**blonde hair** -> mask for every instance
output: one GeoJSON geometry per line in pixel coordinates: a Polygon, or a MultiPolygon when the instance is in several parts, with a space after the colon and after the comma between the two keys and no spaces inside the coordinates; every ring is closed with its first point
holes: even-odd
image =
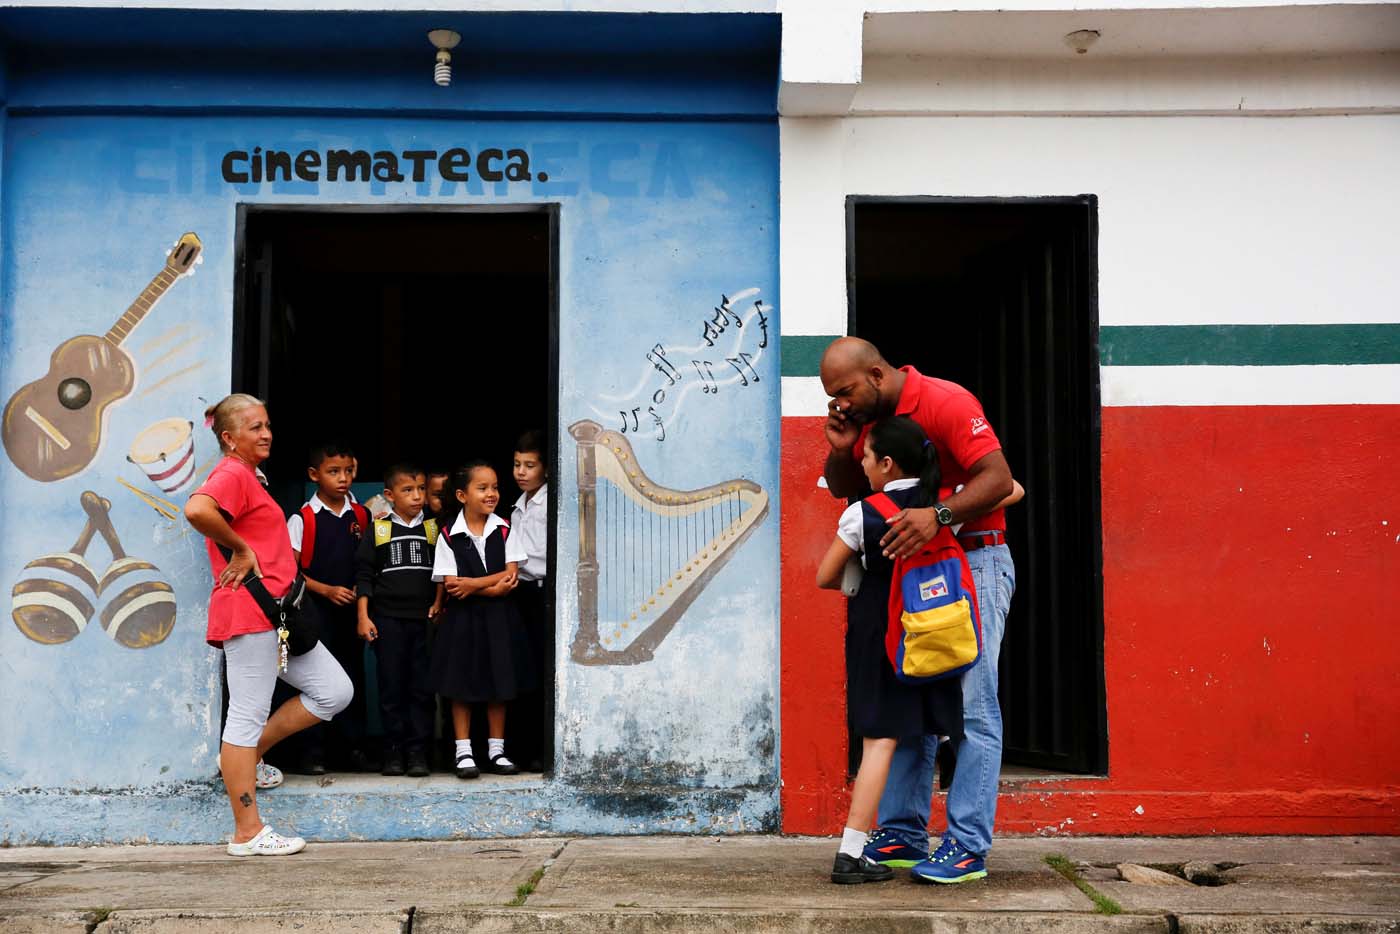
{"type": "Polygon", "coordinates": [[[206,423],[211,429],[221,450],[226,450],[222,435],[227,431],[231,432],[236,428],[234,417],[238,411],[251,407],[265,406],[265,402],[252,395],[244,393],[232,393],[205,410],[206,423]]]}

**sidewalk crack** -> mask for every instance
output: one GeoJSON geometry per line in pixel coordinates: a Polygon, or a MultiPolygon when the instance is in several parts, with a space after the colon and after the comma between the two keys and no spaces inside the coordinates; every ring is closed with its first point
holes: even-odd
{"type": "Polygon", "coordinates": [[[547,871],[554,863],[568,845],[569,841],[565,841],[532,873],[528,880],[517,887],[515,897],[506,903],[506,907],[520,907],[524,905],[530,896],[535,890],[547,871]]]}

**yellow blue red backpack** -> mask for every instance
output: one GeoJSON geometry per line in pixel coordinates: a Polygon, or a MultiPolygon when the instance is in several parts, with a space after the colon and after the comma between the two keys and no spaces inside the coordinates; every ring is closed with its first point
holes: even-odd
{"type": "MultiPolygon", "coordinates": [[[[895,558],[891,581],[885,647],[896,678],[904,683],[920,684],[960,675],[975,664],[983,649],[978,601],[969,564],[951,529],[944,527],[922,549],[907,558],[895,558]]],[[[876,493],[865,501],[887,521],[901,509],[884,493],[876,493]]]]}

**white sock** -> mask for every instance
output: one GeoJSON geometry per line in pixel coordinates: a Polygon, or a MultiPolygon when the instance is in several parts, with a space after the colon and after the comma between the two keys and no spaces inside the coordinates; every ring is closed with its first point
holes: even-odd
{"type": "Polygon", "coordinates": [[[488,758],[491,759],[504,754],[504,738],[488,738],[488,758]]]}
{"type": "Polygon", "coordinates": [[[861,856],[868,839],[868,834],[850,827],[844,827],[839,852],[857,858],[861,856]]]}
{"type": "Polygon", "coordinates": [[[472,757],[472,749],[470,739],[464,740],[455,740],[455,758],[459,760],[472,757]]]}

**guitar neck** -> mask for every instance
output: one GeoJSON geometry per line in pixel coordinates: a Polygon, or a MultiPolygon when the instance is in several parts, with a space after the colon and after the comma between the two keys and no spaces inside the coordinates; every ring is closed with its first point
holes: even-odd
{"type": "Polygon", "coordinates": [[[114,345],[119,346],[130,335],[145,316],[179,277],[167,267],[162,269],[106,333],[104,338],[114,345]]]}

